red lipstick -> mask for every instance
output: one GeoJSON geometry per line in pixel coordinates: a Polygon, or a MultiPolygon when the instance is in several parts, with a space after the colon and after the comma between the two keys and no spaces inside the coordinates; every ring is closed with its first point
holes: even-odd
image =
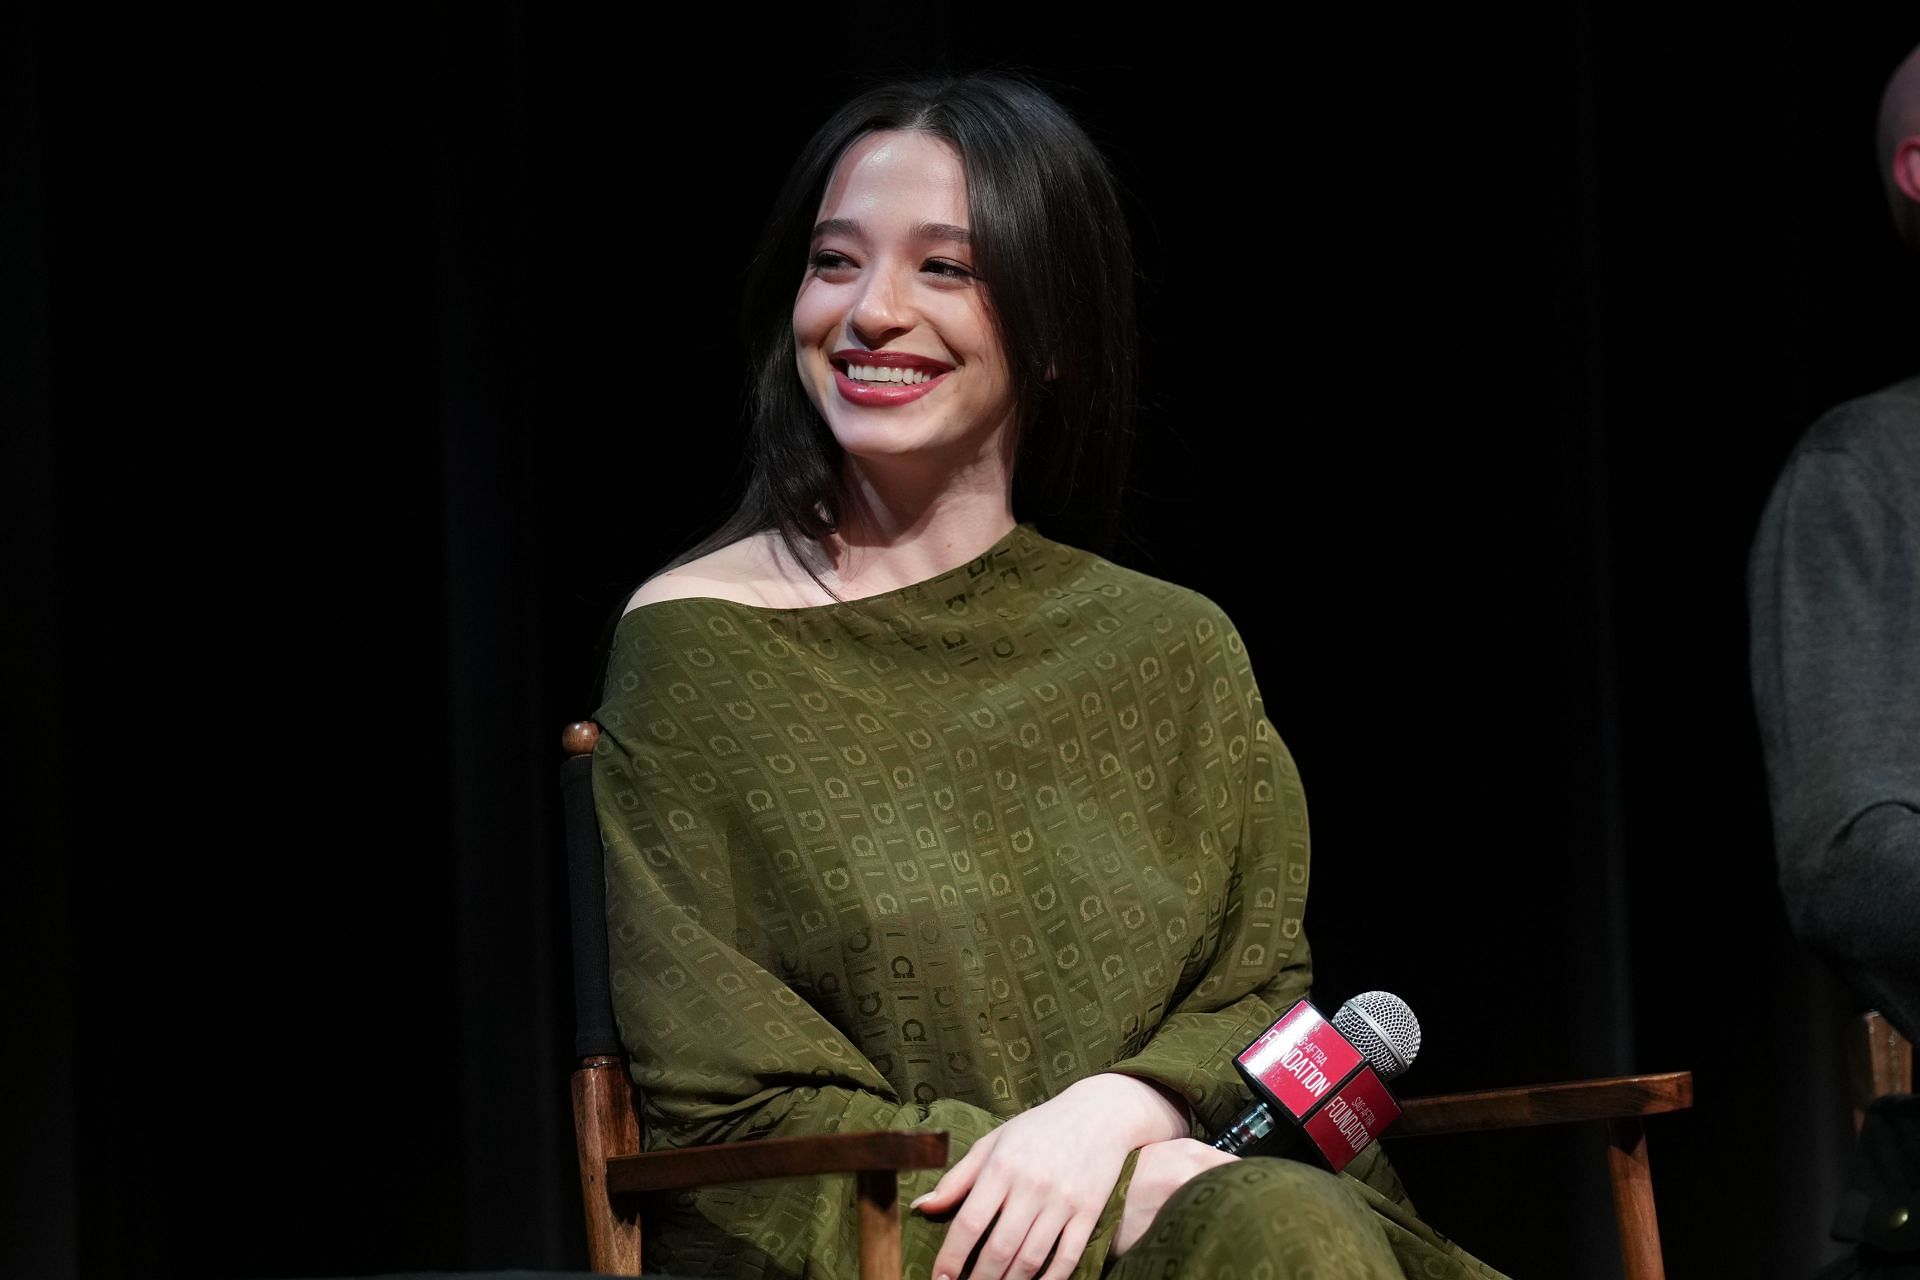
{"type": "Polygon", "coordinates": [[[928,357],[904,352],[849,349],[836,352],[830,357],[834,370],[836,387],[842,398],[854,404],[875,407],[893,406],[911,402],[931,392],[953,368],[951,364],[928,357]],[[854,364],[871,367],[900,368],[922,371],[931,375],[927,381],[911,385],[862,383],[852,380],[847,373],[847,367],[854,364]]]}

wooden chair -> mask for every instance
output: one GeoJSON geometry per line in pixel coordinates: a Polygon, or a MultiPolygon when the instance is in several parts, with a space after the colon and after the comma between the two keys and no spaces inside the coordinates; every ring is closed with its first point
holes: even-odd
{"type": "Polygon", "coordinates": [[[1913,1047],[1887,1019],[1876,1011],[1866,1011],[1852,1021],[1846,1043],[1850,1092],[1856,1136],[1863,1125],[1867,1106],[1876,1098],[1891,1093],[1909,1093],[1913,1091],[1913,1047]]]}
{"type": "MultiPolygon", "coordinates": [[[[856,1177],[862,1280],[896,1277],[900,1271],[899,1171],[946,1166],[949,1138],[943,1133],[900,1131],[757,1140],[680,1151],[644,1153],[625,1057],[612,1016],[605,935],[602,853],[591,789],[591,754],[600,734],[598,725],[586,720],[566,727],[562,773],[572,907],[578,1066],[572,1078],[575,1130],[591,1266],[600,1273],[639,1276],[642,1234],[638,1201],[646,1194],[782,1176],[851,1173],[856,1177]]],[[[1677,1072],[1404,1099],[1393,1136],[1422,1136],[1586,1121],[1603,1127],[1626,1280],[1661,1280],[1664,1276],[1643,1123],[1644,1117],[1692,1106],[1692,1075],[1677,1072]]]]}
{"type": "Polygon", "coordinates": [[[1591,1123],[1603,1130],[1625,1280],[1663,1280],[1664,1271],[1644,1125],[1646,1116],[1692,1107],[1693,1087],[1690,1071],[1539,1085],[1400,1100],[1404,1112],[1389,1136],[1423,1136],[1569,1123],[1591,1123]]]}

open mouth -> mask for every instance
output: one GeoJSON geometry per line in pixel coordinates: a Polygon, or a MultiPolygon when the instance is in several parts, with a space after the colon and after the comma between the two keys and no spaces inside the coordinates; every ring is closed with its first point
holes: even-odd
{"type": "Polygon", "coordinates": [[[945,370],[934,371],[924,368],[857,364],[849,361],[836,359],[832,361],[833,366],[851,381],[861,385],[886,386],[912,386],[929,382],[944,374],[945,370]]]}
{"type": "Polygon", "coordinates": [[[843,348],[828,355],[839,397],[849,403],[866,407],[885,408],[906,405],[933,393],[946,375],[954,371],[955,366],[933,357],[902,351],[843,348]]]}

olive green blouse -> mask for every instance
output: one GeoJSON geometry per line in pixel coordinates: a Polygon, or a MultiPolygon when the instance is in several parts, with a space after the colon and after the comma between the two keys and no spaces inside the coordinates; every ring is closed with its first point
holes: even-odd
{"type": "MultiPolygon", "coordinates": [[[[593,782],[605,847],[612,990],[651,1149],[833,1130],[936,1127],[952,1134],[954,1159],[990,1128],[1094,1072],[1124,1072],[1165,1084],[1190,1102],[1195,1137],[1217,1131],[1250,1100],[1231,1059],[1309,987],[1307,814],[1292,760],[1266,717],[1244,644],[1227,615],[1207,597],[1051,540],[1023,522],[976,559],[916,584],[843,604],[774,609],[709,598],[667,599],[631,610],[617,627],[593,782]]],[[[752,1183],[683,1195],[648,1221],[647,1266],[682,1274],[852,1277],[857,1267],[850,1178],[752,1183]]],[[[946,1227],[908,1212],[903,1239],[908,1274],[925,1274],[946,1227]]],[[[1132,1160],[1075,1275],[1096,1276],[1107,1259],[1132,1160]]],[[[938,1170],[906,1177],[905,1199],[932,1188],[938,1170]]]]}

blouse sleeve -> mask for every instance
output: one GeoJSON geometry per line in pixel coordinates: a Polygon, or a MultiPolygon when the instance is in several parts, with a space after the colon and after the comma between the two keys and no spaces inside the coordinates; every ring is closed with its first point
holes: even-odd
{"type": "Polygon", "coordinates": [[[1204,1139],[1224,1128],[1252,1099],[1233,1062],[1236,1055],[1270,1026],[1291,1003],[1309,993],[1312,960],[1302,926],[1308,886],[1309,834],[1304,796],[1292,757],[1270,723],[1238,633],[1222,613],[1217,623],[1226,630],[1215,659],[1222,664],[1230,708],[1216,718],[1217,732],[1226,735],[1229,762],[1240,744],[1237,836],[1225,853],[1226,908],[1204,969],[1138,1051],[1110,1069],[1159,1082],[1187,1099],[1192,1113],[1192,1136],[1204,1139]]]}
{"type": "MultiPolygon", "coordinates": [[[[745,834],[729,806],[701,804],[704,751],[659,742],[645,700],[615,698],[598,713],[602,731],[594,762],[595,804],[604,847],[611,988],[616,1018],[643,1104],[646,1147],[663,1149],[766,1137],[896,1129],[946,1130],[953,1161],[1002,1120],[978,1105],[950,1098],[906,1102],[848,1037],[802,996],[736,946],[736,921],[752,904],[738,900],[725,851],[745,834]]],[[[664,1206],[666,1222],[649,1217],[647,1266],[685,1274],[855,1276],[858,1254],[850,1176],[774,1180],[702,1189],[664,1206]]],[[[903,1209],[903,1259],[924,1271],[939,1250],[947,1225],[903,1209]]],[[[1127,1178],[1116,1187],[1075,1276],[1098,1275],[1123,1207],[1127,1178]]],[[[932,1188],[943,1171],[923,1170],[902,1175],[902,1203],[932,1188]]]]}

